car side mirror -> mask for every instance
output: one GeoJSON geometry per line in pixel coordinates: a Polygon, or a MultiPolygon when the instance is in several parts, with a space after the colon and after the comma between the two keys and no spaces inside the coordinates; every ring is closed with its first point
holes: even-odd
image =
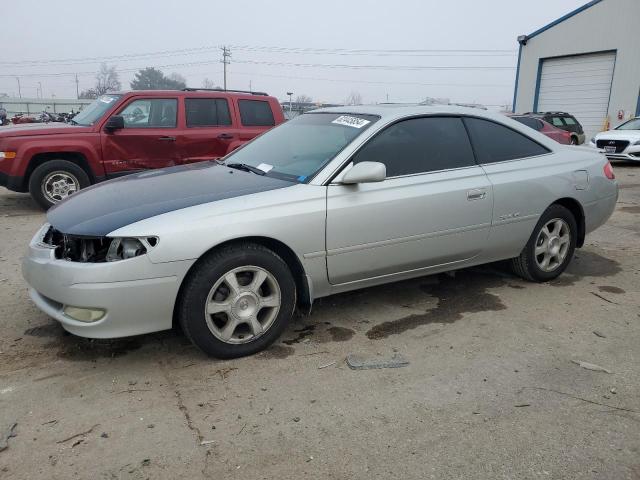
{"type": "Polygon", "coordinates": [[[377,162],[369,162],[365,161],[356,164],[345,173],[340,180],[340,183],[345,184],[354,184],[363,183],[380,182],[386,179],[386,167],[383,163],[377,162]]]}
{"type": "Polygon", "coordinates": [[[113,132],[113,131],[125,128],[124,118],[120,115],[112,115],[107,121],[104,127],[105,130],[109,132],[113,132]]]}

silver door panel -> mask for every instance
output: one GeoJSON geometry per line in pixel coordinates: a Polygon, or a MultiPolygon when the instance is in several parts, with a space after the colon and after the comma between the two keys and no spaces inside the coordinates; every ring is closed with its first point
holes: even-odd
{"type": "Polygon", "coordinates": [[[485,246],[491,220],[492,201],[491,188],[484,171],[478,166],[454,170],[392,178],[379,183],[361,184],[352,186],[332,185],[328,186],[327,209],[327,266],[330,282],[336,284],[469,259],[479,254],[485,246]],[[485,190],[482,198],[468,199],[468,191],[485,190]]]}

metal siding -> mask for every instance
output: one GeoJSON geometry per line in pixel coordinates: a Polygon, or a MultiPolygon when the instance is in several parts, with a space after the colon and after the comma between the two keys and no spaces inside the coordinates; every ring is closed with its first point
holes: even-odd
{"type": "Polygon", "coordinates": [[[638,80],[640,76],[640,39],[640,29],[637,22],[640,17],[640,0],[603,0],[587,8],[529,39],[527,43],[522,49],[518,80],[516,102],[516,112],[524,112],[533,110],[539,61],[547,58],[617,50],[616,62],[607,114],[613,127],[632,116],[637,111],[638,97],[638,80]],[[624,120],[618,120],[616,115],[619,110],[624,110],[624,120]]]}
{"type": "Polygon", "coordinates": [[[572,113],[582,125],[588,138],[601,130],[607,116],[616,56],[615,52],[602,53],[546,59],[542,60],[539,85],[537,111],[564,111],[572,113]]]}

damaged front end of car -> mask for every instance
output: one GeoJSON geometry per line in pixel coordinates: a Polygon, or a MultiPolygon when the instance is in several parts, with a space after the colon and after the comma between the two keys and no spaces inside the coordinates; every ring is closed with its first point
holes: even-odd
{"type": "Polygon", "coordinates": [[[85,263],[98,263],[119,261],[137,257],[145,254],[158,244],[158,238],[153,236],[140,238],[130,237],[113,237],[103,236],[99,237],[70,235],[61,232],[50,225],[44,225],[42,237],[39,243],[54,250],[55,259],[85,263]]]}

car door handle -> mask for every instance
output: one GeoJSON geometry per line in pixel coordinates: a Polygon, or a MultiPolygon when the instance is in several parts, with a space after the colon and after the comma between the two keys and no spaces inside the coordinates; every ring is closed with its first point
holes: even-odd
{"type": "Polygon", "coordinates": [[[217,136],[219,137],[216,138],[226,140],[233,139],[234,137],[232,134],[224,133],[221,134],[217,136]]]}
{"type": "Polygon", "coordinates": [[[158,140],[165,141],[175,141],[176,139],[176,137],[170,136],[163,136],[158,138],[160,139],[158,140]]]}
{"type": "Polygon", "coordinates": [[[485,198],[486,196],[486,190],[482,189],[475,189],[467,191],[467,199],[470,201],[477,200],[481,200],[485,198]]]}

